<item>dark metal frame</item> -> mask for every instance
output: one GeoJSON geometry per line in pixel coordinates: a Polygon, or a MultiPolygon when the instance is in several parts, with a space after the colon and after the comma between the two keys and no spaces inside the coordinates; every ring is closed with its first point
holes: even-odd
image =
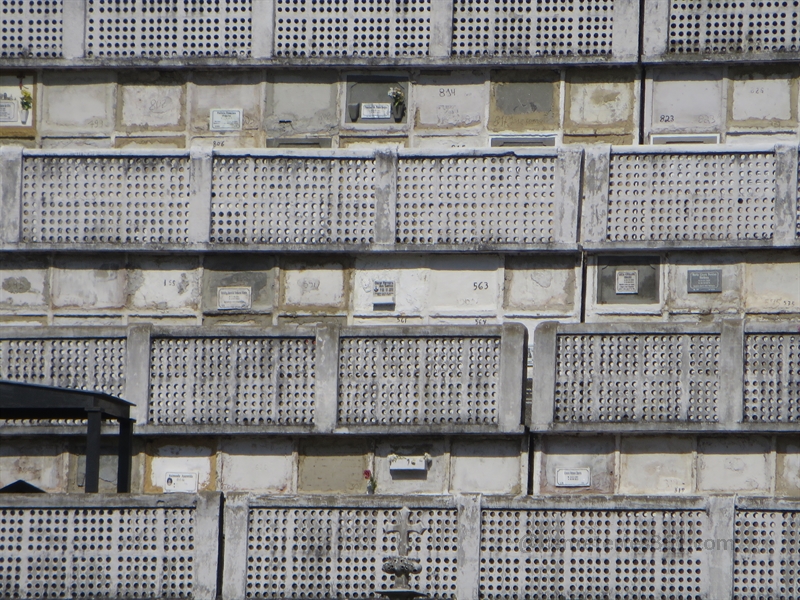
{"type": "Polygon", "coordinates": [[[133,421],[130,416],[131,403],[100,392],[77,390],[15,382],[0,381],[0,418],[8,420],[73,419],[87,419],[85,493],[97,493],[99,489],[101,426],[104,419],[114,419],[119,423],[117,493],[130,493],[133,431],[133,421]]]}

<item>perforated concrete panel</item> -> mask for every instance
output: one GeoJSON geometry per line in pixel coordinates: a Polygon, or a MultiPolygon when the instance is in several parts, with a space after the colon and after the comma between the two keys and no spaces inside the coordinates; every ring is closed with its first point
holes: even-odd
{"type": "Polygon", "coordinates": [[[690,510],[484,510],[481,516],[480,598],[540,598],[544,599],[579,598],[587,600],[673,598],[700,600],[708,597],[708,564],[703,546],[704,537],[709,533],[708,517],[704,511],[690,510]]]}
{"type": "Polygon", "coordinates": [[[579,0],[549,0],[532,4],[529,0],[486,0],[478,3],[473,0],[453,0],[453,54],[463,56],[496,55],[524,56],[529,55],[611,55],[614,0],[598,0],[594,2],[586,2],[579,0]]]}
{"type": "Polygon", "coordinates": [[[800,369],[800,335],[788,333],[784,334],[768,333],[760,334],[754,333],[745,336],[744,420],[751,422],[800,422],[800,380],[796,376],[800,369]]]}
{"type": "Polygon", "coordinates": [[[772,238],[774,225],[773,218],[776,191],[775,158],[772,154],[612,154],[610,160],[607,241],[718,240],[755,240],[772,238]]]}
{"type": "Polygon", "coordinates": [[[556,157],[531,158],[487,156],[483,157],[426,158],[402,159],[398,165],[397,220],[397,243],[408,244],[521,243],[548,243],[554,240],[554,215],[556,175],[556,157]]]}
{"type": "Polygon", "coordinates": [[[197,563],[195,510],[191,508],[1,508],[0,513],[0,594],[5,598],[33,599],[38,598],[189,598],[194,596],[194,585],[198,571],[209,567],[197,563]]]}
{"type": "Polygon", "coordinates": [[[720,383],[720,336],[695,334],[680,335],[618,334],[565,335],[557,335],[556,375],[554,417],[557,422],[718,421],[718,398],[720,383]]]}
{"type": "Polygon", "coordinates": [[[119,157],[27,156],[23,162],[21,239],[26,242],[43,243],[186,243],[188,239],[189,217],[189,159],[182,157],[119,157]]]}
{"type": "MultiPolygon", "coordinates": [[[[389,530],[397,526],[400,510],[381,508],[250,508],[248,530],[246,598],[286,599],[327,598],[374,598],[376,589],[392,587],[392,578],[381,570],[384,556],[398,555],[398,534],[389,530]]],[[[434,599],[455,599],[457,568],[457,511],[450,509],[421,509],[411,509],[409,521],[413,527],[426,529],[421,533],[409,535],[408,555],[422,560],[423,570],[421,574],[412,576],[414,587],[434,599]]]]}
{"type": "Polygon", "coordinates": [[[730,3],[684,2],[673,0],[669,7],[668,52],[675,54],[699,53],[722,54],[770,52],[794,52],[800,48],[797,25],[800,14],[797,4],[772,2],[738,2],[730,3]]]}
{"type": "Polygon", "coordinates": [[[323,2],[308,0],[275,0],[275,55],[301,57],[308,56],[427,56],[430,44],[431,5],[435,0],[334,0],[323,2]]]}
{"type": "Polygon", "coordinates": [[[156,2],[145,0],[87,0],[86,52],[88,56],[131,57],[135,56],[156,57],[189,56],[249,56],[251,43],[251,0],[160,0],[156,2]]]}
{"type": "Polygon", "coordinates": [[[149,423],[163,425],[176,424],[293,425],[306,425],[314,422],[316,372],[314,339],[310,338],[226,338],[153,338],[151,345],[149,423]]]}
{"type": "Polygon", "coordinates": [[[60,387],[104,392],[119,397],[125,390],[126,339],[90,338],[86,339],[0,339],[0,380],[13,381],[60,387]]]}
{"type": "Polygon", "coordinates": [[[39,58],[60,57],[62,53],[62,20],[63,0],[6,0],[0,7],[0,57],[15,57],[26,56],[39,58]]]}
{"type": "Polygon", "coordinates": [[[291,244],[320,244],[337,243],[364,244],[373,242],[375,211],[375,165],[372,159],[216,157],[214,161],[212,192],[211,241],[218,243],[291,244]]]}
{"type": "Polygon", "coordinates": [[[339,366],[339,395],[338,420],[340,424],[360,425],[397,424],[423,425],[432,424],[494,424],[498,422],[498,397],[500,354],[500,337],[399,337],[369,338],[343,337],[340,341],[339,366]]]}
{"type": "Polygon", "coordinates": [[[735,520],[735,535],[733,581],[733,599],[738,600],[759,600],[763,598],[795,598],[800,596],[800,529],[800,511],[737,510],[735,520]]]}

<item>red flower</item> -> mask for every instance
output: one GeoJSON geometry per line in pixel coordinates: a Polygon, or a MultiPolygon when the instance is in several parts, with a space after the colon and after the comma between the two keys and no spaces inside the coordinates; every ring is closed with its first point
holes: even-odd
{"type": "Polygon", "coordinates": [[[370,470],[364,470],[363,474],[365,479],[369,480],[370,479],[372,478],[372,474],[370,470]]]}

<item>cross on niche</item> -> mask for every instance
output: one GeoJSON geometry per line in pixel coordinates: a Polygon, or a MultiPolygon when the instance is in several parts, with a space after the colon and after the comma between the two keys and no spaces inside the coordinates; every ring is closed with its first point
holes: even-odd
{"type": "Polygon", "coordinates": [[[421,534],[428,529],[420,524],[414,525],[410,525],[410,516],[411,510],[407,507],[402,507],[397,522],[397,524],[387,530],[390,533],[394,532],[398,533],[398,556],[408,557],[409,535],[413,533],[421,534]]]}

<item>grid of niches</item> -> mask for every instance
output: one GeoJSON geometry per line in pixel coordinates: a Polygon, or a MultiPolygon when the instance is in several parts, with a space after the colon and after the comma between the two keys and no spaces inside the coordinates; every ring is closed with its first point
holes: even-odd
{"type": "Polygon", "coordinates": [[[800,49],[799,13],[797,1],[727,1],[723,2],[697,1],[688,2],[676,0],[670,4],[669,25],[669,53],[715,53],[724,54],[774,52],[794,52],[800,49]]]}
{"type": "Polygon", "coordinates": [[[743,420],[751,422],[800,422],[800,377],[796,377],[800,370],[800,334],[749,334],[745,336],[745,375],[743,420]]]}
{"type": "Polygon", "coordinates": [[[735,520],[734,560],[733,579],[733,600],[793,599],[800,597],[800,511],[737,510],[735,520]]]}
{"type": "MultiPolygon", "coordinates": [[[[249,515],[246,598],[302,599],[313,598],[374,598],[376,589],[392,587],[392,577],[381,570],[384,557],[398,555],[398,533],[389,530],[397,527],[400,511],[395,509],[360,508],[251,508],[249,515]]],[[[411,528],[425,531],[410,534],[408,555],[421,561],[423,572],[414,576],[414,587],[430,598],[448,600],[455,598],[457,571],[457,511],[452,509],[411,509],[409,517],[411,528]]]]}
{"type": "Polygon", "coordinates": [[[396,242],[403,244],[511,243],[518,244],[549,243],[553,241],[556,173],[556,157],[527,158],[488,156],[484,157],[431,158],[403,159],[399,161],[396,218],[396,242]]]}
{"type": "Polygon", "coordinates": [[[188,242],[189,206],[189,159],[180,157],[82,157],[26,156],[23,162],[22,205],[22,241],[38,243],[167,243],[178,244],[188,242]]]}
{"type": "Polygon", "coordinates": [[[500,338],[490,337],[412,337],[360,338],[340,338],[338,386],[339,390],[338,423],[352,425],[405,424],[418,425],[441,424],[496,424],[499,380],[500,338]]]}
{"type": "Polygon", "coordinates": [[[4,0],[0,5],[0,57],[35,57],[40,58],[62,56],[62,18],[63,0],[4,0]]]}
{"type": "Polygon", "coordinates": [[[773,217],[776,192],[775,155],[766,153],[726,154],[612,154],[610,161],[607,237],[608,241],[726,240],[755,240],[772,238],[774,223],[773,217]]]}
{"type": "Polygon", "coordinates": [[[570,55],[609,55],[612,51],[613,0],[543,0],[539,2],[524,0],[455,0],[453,19],[453,54],[464,56],[491,55],[549,55],[553,56],[570,55]]]}
{"type": "Polygon", "coordinates": [[[247,243],[264,244],[326,244],[330,243],[367,244],[374,242],[375,214],[375,165],[373,159],[363,159],[218,157],[214,159],[212,189],[211,242],[223,244],[247,243]]]}
{"type": "Polygon", "coordinates": [[[703,545],[704,535],[708,533],[708,517],[704,511],[686,510],[483,510],[481,522],[480,598],[503,600],[514,598],[557,600],[576,598],[587,600],[650,600],[655,598],[706,599],[709,592],[709,571],[703,545]]]}
{"type": "Polygon", "coordinates": [[[249,56],[251,52],[251,0],[87,0],[87,12],[86,51],[89,56],[110,56],[114,57],[139,56],[150,57],[193,56],[249,56]]]}
{"type": "Polygon", "coordinates": [[[209,338],[154,338],[151,343],[149,422],[155,424],[311,425],[314,420],[316,373],[315,340],[311,338],[209,338]]]}
{"type": "Polygon", "coordinates": [[[194,509],[150,509],[146,508],[72,509],[65,508],[15,509],[0,509],[0,597],[15,599],[78,598],[188,598],[192,596],[195,566],[194,528],[194,509]]]}
{"type": "Polygon", "coordinates": [[[679,334],[595,334],[575,335],[559,334],[557,338],[557,357],[554,416],[558,422],[718,421],[720,335],[679,334]]]}
{"type": "Polygon", "coordinates": [[[102,392],[117,396],[123,393],[125,385],[126,340],[107,338],[73,339],[0,339],[0,380],[102,392]]]}
{"type": "Polygon", "coordinates": [[[275,49],[276,56],[308,57],[321,56],[425,56],[429,53],[431,0],[276,0],[275,49]]]}

